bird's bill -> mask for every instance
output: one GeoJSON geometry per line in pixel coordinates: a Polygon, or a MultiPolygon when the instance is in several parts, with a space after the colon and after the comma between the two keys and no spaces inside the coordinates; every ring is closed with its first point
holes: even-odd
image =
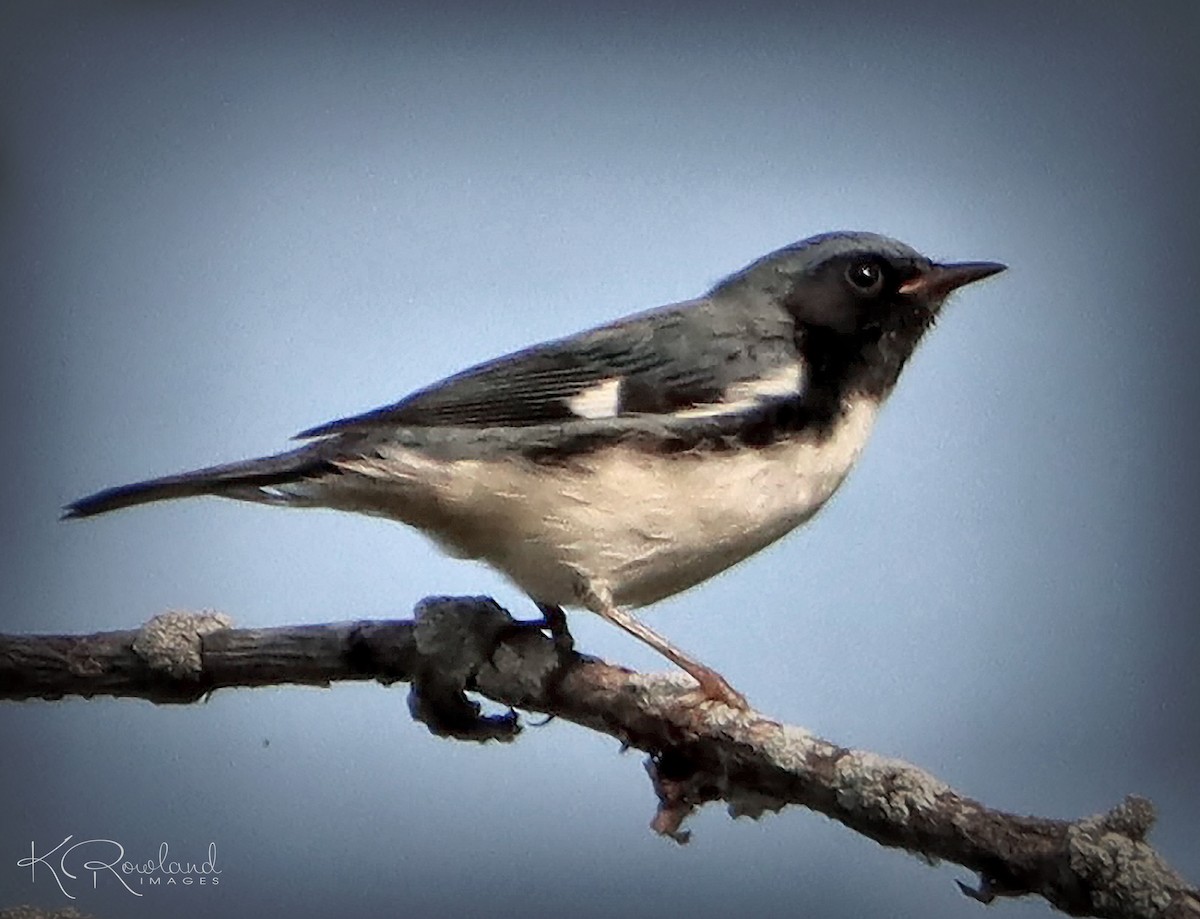
{"type": "Polygon", "coordinates": [[[967,284],[989,277],[1006,269],[1006,265],[993,262],[963,262],[947,264],[934,264],[924,271],[900,285],[899,292],[904,295],[917,295],[932,299],[940,300],[953,291],[967,284]]]}

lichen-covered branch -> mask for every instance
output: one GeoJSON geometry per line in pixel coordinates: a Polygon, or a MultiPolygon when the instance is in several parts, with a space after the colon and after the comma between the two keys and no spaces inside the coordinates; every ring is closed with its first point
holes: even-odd
{"type": "Polygon", "coordinates": [[[843,747],[757,713],[735,711],[717,703],[697,704],[689,677],[635,673],[567,650],[534,626],[516,622],[488,598],[441,598],[422,602],[413,621],[365,621],[265,629],[238,629],[218,614],[167,613],[137,630],[78,636],[0,636],[0,698],[15,700],[105,695],[138,697],[161,703],[190,703],[217,689],[295,683],[321,686],[340,680],[406,681],[411,713],[439,735],[478,740],[513,740],[521,730],[514,709],[545,712],[602,732],[650,754],[647,767],[661,803],[652,825],[658,832],[684,842],[683,821],[698,805],[723,800],[733,815],[756,816],[794,804],[814,809],[883,844],[962,865],[978,874],[979,884],[962,890],[979,901],[1037,893],[1063,912],[1075,915],[1177,919],[1200,917],[1200,892],[1174,872],[1144,839],[1155,818],[1149,802],[1131,797],[1108,813],[1071,822],[1003,813],[963,796],[921,769],[901,761],[843,747]],[[509,714],[484,716],[467,691],[510,707],[509,714]]]}

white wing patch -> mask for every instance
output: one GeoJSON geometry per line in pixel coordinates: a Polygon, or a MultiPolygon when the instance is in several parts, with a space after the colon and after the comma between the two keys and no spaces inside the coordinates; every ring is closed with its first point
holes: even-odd
{"type": "Polygon", "coordinates": [[[756,401],[772,397],[785,397],[799,394],[803,378],[801,362],[794,362],[777,368],[765,376],[752,381],[743,381],[733,385],[725,394],[724,402],[747,401],[756,401]]]}
{"type": "MultiPolygon", "coordinates": [[[[803,384],[803,368],[801,362],[793,362],[776,368],[764,376],[756,379],[739,381],[725,390],[720,401],[696,406],[674,412],[676,418],[695,418],[716,416],[751,408],[770,398],[798,395],[803,384]]],[[[565,401],[570,411],[580,418],[593,419],[613,418],[620,414],[620,394],[621,378],[615,377],[601,381],[565,401]]]]}
{"type": "Polygon", "coordinates": [[[739,381],[726,390],[721,401],[674,412],[675,417],[690,418],[718,416],[750,408],[770,398],[793,396],[800,394],[803,383],[803,368],[801,362],[793,362],[777,368],[765,376],[753,380],[739,381]]]}
{"type": "Polygon", "coordinates": [[[619,414],[619,395],[621,378],[610,378],[588,388],[565,401],[570,411],[581,418],[590,419],[597,419],[615,417],[619,414]]]}

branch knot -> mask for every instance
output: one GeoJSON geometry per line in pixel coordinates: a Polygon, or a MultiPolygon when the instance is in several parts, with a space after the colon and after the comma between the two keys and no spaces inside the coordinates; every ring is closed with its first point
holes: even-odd
{"type": "Polygon", "coordinates": [[[142,626],[132,643],[132,649],[150,668],[180,679],[198,679],[203,671],[203,635],[233,627],[233,620],[226,615],[214,612],[191,613],[180,611],[169,611],[155,616],[142,626]]]}
{"type": "Polygon", "coordinates": [[[489,665],[505,632],[518,627],[506,611],[489,598],[430,597],[421,601],[415,609],[413,639],[419,658],[411,680],[408,704],[411,715],[436,735],[482,742],[489,740],[511,741],[519,734],[520,726],[514,708],[501,715],[483,715],[481,705],[466,696],[466,691],[473,688],[480,672],[489,665]]]}

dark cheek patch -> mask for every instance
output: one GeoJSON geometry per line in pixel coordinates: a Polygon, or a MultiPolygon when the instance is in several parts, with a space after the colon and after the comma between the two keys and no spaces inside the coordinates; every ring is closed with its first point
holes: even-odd
{"type": "Polygon", "coordinates": [[[799,324],[823,327],[839,334],[850,335],[857,330],[860,303],[839,284],[826,280],[801,285],[795,290],[789,307],[799,324]]]}

